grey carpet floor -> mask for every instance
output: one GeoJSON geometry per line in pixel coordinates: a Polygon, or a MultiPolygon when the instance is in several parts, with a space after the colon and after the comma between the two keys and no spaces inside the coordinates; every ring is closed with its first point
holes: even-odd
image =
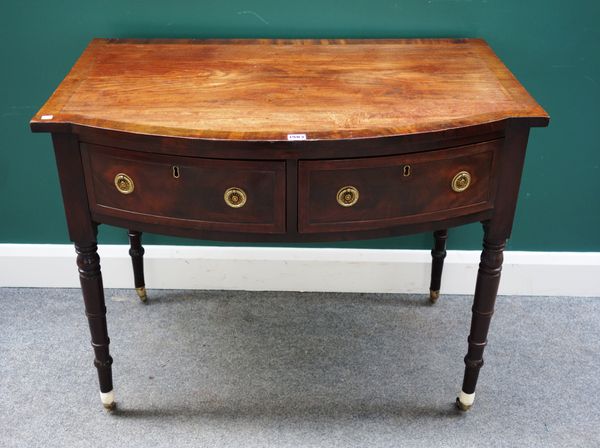
{"type": "Polygon", "coordinates": [[[600,298],[499,297],[474,408],[466,414],[456,410],[453,403],[461,382],[472,298],[464,296],[443,296],[436,306],[428,306],[426,296],[404,295],[206,291],[149,291],[149,305],[140,304],[132,290],[106,290],[117,408],[112,414],[104,411],[100,404],[87,326],[78,289],[0,289],[0,447],[522,447],[600,447],[600,298]]]}

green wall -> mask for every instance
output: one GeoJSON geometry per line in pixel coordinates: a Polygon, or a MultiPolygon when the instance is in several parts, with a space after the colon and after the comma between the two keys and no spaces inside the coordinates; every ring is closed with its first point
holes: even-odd
{"type": "MultiPolygon", "coordinates": [[[[0,33],[2,40],[0,74],[0,134],[2,145],[0,152],[0,243],[65,243],[68,239],[49,135],[29,133],[28,121],[59,83],[91,38],[99,37],[484,37],[551,117],[550,128],[532,129],[514,232],[508,247],[514,250],[549,250],[600,251],[600,113],[600,3],[596,0],[376,0],[360,1],[308,0],[289,2],[280,0],[248,1],[163,1],[14,1],[2,0],[0,6],[0,33]]],[[[397,248],[427,248],[430,244],[429,234],[407,237],[315,246],[397,248]]],[[[481,231],[479,224],[451,230],[449,248],[471,249],[480,247],[481,231]]],[[[101,226],[100,243],[125,243],[126,237],[122,230],[101,226]]],[[[188,240],[147,235],[146,243],[189,244],[188,240]]]]}

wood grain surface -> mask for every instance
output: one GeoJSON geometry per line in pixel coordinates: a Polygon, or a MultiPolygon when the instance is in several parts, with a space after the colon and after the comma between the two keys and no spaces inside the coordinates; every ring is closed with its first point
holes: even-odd
{"type": "Polygon", "coordinates": [[[549,116],[532,98],[482,39],[327,40],[134,40],[94,39],[53,95],[31,121],[32,131],[69,132],[75,127],[94,128],[143,134],[207,139],[285,141],[289,134],[305,134],[307,140],[348,139],[390,136],[439,131],[515,118],[522,118],[531,126],[545,126],[549,116]]]}

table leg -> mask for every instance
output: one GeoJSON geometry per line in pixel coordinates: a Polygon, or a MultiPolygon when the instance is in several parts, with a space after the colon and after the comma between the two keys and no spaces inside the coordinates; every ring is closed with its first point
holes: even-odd
{"type": "Polygon", "coordinates": [[[499,284],[503,258],[503,252],[507,239],[496,238],[489,238],[488,225],[487,221],[484,225],[485,236],[478,273],[472,310],[472,318],[468,343],[468,352],[464,359],[465,365],[465,371],[462,389],[456,401],[459,408],[463,410],[468,410],[474,402],[475,390],[480,369],[483,365],[483,354],[487,341],[487,335],[494,310],[495,301],[499,284]]]}
{"type": "Polygon", "coordinates": [[[130,247],[129,253],[131,257],[134,275],[134,282],[136,291],[141,301],[146,303],[147,297],[144,276],[143,256],[145,251],[141,243],[141,237],[142,233],[134,230],[129,230],[128,235],[129,235],[130,247]]]}
{"type": "Polygon", "coordinates": [[[447,229],[438,230],[433,233],[434,239],[434,247],[431,252],[432,260],[430,291],[430,302],[435,303],[439,297],[441,284],[441,280],[444,262],[446,255],[446,251],[447,229]]]}
{"type": "Polygon", "coordinates": [[[111,410],[115,408],[111,366],[113,361],[109,353],[109,345],[110,341],[108,336],[106,318],[106,311],[99,256],[96,243],[75,244],[77,255],[77,261],[86,314],[90,329],[92,346],[95,354],[94,364],[98,372],[101,401],[106,409],[111,410]]]}

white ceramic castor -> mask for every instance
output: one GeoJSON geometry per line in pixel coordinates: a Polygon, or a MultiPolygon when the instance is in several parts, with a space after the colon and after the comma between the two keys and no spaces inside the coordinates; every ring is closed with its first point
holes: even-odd
{"type": "Polygon", "coordinates": [[[100,392],[100,395],[102,403],[105,409],[110,410],[111,410],[115,409],[116,405],[114,398],[114,392],[112,389],[111,391],[106,393],[100,392]]]}
{"type": "Polygon", "coordinates": [[[474,402],[475,393],[470,394],[464,393],[462,390],[456,400],[456,403],[459,408],[460,409],[464,411],[468,411],[472,406],[474,402]]]}

